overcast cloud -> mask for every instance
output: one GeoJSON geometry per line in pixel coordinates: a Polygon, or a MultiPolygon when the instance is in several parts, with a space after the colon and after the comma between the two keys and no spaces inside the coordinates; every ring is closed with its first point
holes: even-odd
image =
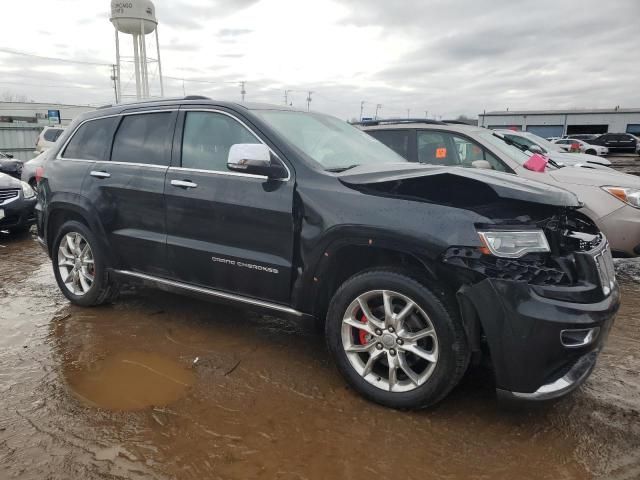
{"type": "MultiPolygon", "coordinates": [[[[485,110],[599,107],[640,107],[640,43],[638,36],[639,0],[511,1],[354,0],[339,2],[324,0],[156,0],[156,4],[166,95],[201,94],[228,100],[240,100],[239,81],[246,81],[247,100],[282,104],[286,89],[294,106],[305,107],[306,91],[312,90],[312,108],[347,119],[360,116],[360,102],[365,100],[365,116],[373,115],[377,104],[382,104],[382,116],[414,116],[435,115],[450,118],[462,114],[475,116],[485,110]]],[[[0,48],[99,63],[115,62],[114,32],[109,20],[109,0],[32,0],[20,2],[2,2],[2,33],[0,48]]],[[[40,58],[18,56],[0,51],[0,91],[24,95],[34,100],[80,104],[113,102],[110,67],[59,62],[40,58]]],[[[130,71],[123,71],[122,84],[132,94],[134,85],[130,71]]],[[[129,46],[130,39],[123,34],[121,44],[129,46]]]]}

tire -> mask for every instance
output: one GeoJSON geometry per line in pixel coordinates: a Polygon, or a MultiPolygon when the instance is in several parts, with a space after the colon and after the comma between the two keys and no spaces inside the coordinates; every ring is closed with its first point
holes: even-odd
{"type": "Polygon", "coordinates": [[[594,150],[590,149],[585,151],[585,154],[596,155],[597,155],[597,152],[594,150]]]}
{"type": "Polygon", "coordinates": [[[456,307],[443,294],[440,299],[415,276],[406,271],[389,269],[376,269],[359,273],[343,283],[331,299],[326,319],[325,332],[329,351],[338,369],[352,387],[365,398],[385,406],[402,409],[429,407],[440,401],[459,383],[469,364],[470,351],[456,307]],[[394,329],[389,329],[396,317],[383,314],[391,309],[399,318],[406,307],[410,311],[394,329]],[[383,324],[383,328],[371,333],[362,329],[377,327],[374,323],[383,324]],[[423,335],[431,329],[435,334],[428,334],[416,342],[410,338],[423,335]],[[395,376],[391,373],[390,363],[394,363],[395,376]],[[373,367],[367,369],[374,354],[373,367]],[[412,311],[407,299],[416,306],[412,311]],[[386,310],[387,298],[391,307],[386,310]],[[369,311],[364,313],[363,302],[369,311]],[[392,346],[394,337],[396,344],[392,346]],[[411,351],[419,352],[419,356],[411,351]]]}
{"type": "MultiPolygon", "coordinates": [[[[85,225],[76,221],[68,221],[62,225],[56,235],[52,250],[52,259],[55,277],[59,287],[63,294],[74,304],[87,307],[100,305],[108,301],[115,295],[116,285],[110,281],[107,270],[106,257],[92,231],[85,225]],[[86,277],[83,282],[77,281],[78,289],[75,282],[64,283],[68,276],[62,277],[64,270],[68,270],[71,265],[77,264],[77,260],[71,260],[61,252],[61,245],[64,241],[63,249],[68,254],[76,256],[74,251],[69,248],[69,239],[76,238],[78,234],[83,239],[79,244],[79,250],[85,251],[84,247],[88,244],[92,263],[88,259],[86,264],[82,262],[85,273],[93,279],[86,291],[82,291],[89,281],[86,277]],[[60,265],[68,260],[71,264],[60,265]]],[[[78,279],[83,272],[78,271],[78,279]]]]}

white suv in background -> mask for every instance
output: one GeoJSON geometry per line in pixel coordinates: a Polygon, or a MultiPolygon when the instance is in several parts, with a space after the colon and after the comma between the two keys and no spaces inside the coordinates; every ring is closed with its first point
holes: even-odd
{"type": "Polygon", "coordinates": [[[559,139],[551,142],[559,146],[566,151],[571,151],[576,148],[579,152],[591,155],[595,155],[602,156],[606,155],[610,152],[607,147],[599,145],[592,145],[585,141],[579,139],[571,138],[567,138],[563,139],[559,139]]]}
{"type": "Polygon", "coordinates": [[[53,146],[64,130],[64,127],[59,126],[55,127],[44,127],[37,139],[35,149],[35,153],[41,153],[46,150],[53,146]]]}

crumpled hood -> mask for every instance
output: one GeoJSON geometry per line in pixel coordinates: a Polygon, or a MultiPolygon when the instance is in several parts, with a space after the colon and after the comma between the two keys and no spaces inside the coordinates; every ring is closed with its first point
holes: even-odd
{"type": "Polygon", "coordinates": [[[4,173],[0,173],[0,189],[5,188],[21,188],[21,182],[15,178],[12,177],[4,173]]]}
{"type": "Polygon", "coordinates": [[[339,180],[346,185],[362,185],[373,184],[425,177],[443,176],[455,176],[479,182],[488,186],[501,198],[564,207],[580,207],[581,204],[576,195],[566,190],[506,173],[471,168],[430,166],[411,162],[360,166],[345,171],[337,175],[339,180]]]}
{"type": "Polygon", "coordinates": [[[601,170],[603,169],[595,169],[566,167],[559,169],[547,171],[554,179],[560,182],[568,184],[596,186],[614,186],[636,188],[640,189],[640,178],[634,175],[627,174],[611,169],[601,170]]]}

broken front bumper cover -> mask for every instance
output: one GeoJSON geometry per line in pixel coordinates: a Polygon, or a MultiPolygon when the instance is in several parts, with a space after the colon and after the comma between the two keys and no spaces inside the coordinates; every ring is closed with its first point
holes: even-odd
{"type": "Polygon", "coordinates": [[[588,378],[595,367],[598,351],[593,351],[580,358],[568,372],[556,380],[542,386],[532,393],[516,392],[500,389],[496,389],[497,395],[499,399],[506,400],[545,401],[561,397],[571,392],[577,388],[588,378]]]}

